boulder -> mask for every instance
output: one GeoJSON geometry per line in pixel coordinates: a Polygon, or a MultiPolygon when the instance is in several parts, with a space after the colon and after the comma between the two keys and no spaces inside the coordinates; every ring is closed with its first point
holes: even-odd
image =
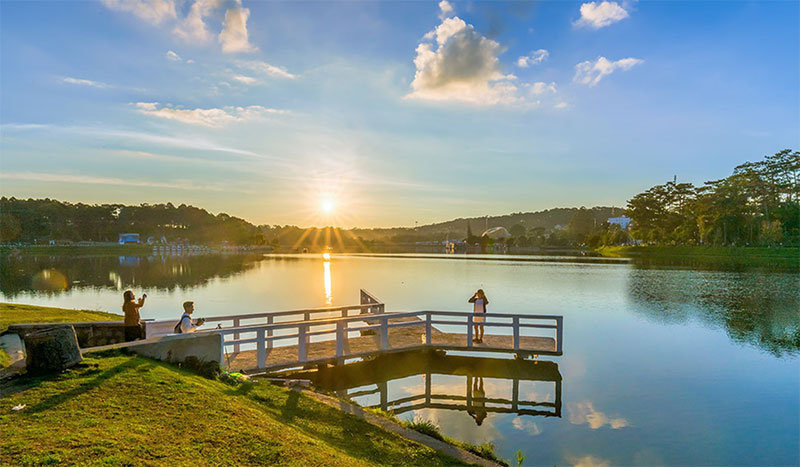
{"type": "Polygon", "coordinates": [[[82,358],[75,331],[72,326],[60,326],[27,334],[24,338],[26,355],[26,365],[28,373],[44,373],[62,371],[80,362],[82,358]]]}

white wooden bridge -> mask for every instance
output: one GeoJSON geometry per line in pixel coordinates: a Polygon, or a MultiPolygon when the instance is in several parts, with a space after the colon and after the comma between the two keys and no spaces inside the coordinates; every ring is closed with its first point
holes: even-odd
{"type": "MultiPolygon", "coordinates": [[[[205,330],[199,332],[214,332],[222,335],[223,366],[236,371],[242,370],[249,373],[277,371],[283,369],[344,362],[345,360],[369,357],[395,352],[414,350],[440,350],[513,353],[521,357],[533,355],[563,355],[563,317],[554,315],[513,314],[491,312],[484,315],[485,334],[482,343],[473,343],[474,312],[441,311],[385,312],[385,305],[362,289],[360,305],[210,317],[205,319],[205,330]]],[[[171,333],[177,320],[146,322],[147,338],[171,333]]]]}

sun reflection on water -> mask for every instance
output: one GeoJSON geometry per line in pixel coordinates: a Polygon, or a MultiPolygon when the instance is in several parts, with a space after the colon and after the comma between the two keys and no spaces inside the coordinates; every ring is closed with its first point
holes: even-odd
{"type": "Polygon", "coordinates": [[[325,299],[326,305],[332,305],[332,293],[331,278],[330,257],[330,253],[325,253],[323,256],[325,260],[323,263],[324,277],[324,283],[325,299]]]}

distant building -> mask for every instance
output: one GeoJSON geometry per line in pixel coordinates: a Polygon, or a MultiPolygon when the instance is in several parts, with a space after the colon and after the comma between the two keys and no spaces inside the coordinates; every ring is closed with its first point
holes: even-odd
{"type": "Polygon", "coordinates": [[[506,228],[501,226],[488,229],[480,236],[488,237],[497,240],[497,239],[502,239],[511,237],[511,235],[506,228]]]}
{"type": "Polygon", "coordinates": [[[120,233],[118,242],[120,245],[127,244],[140,244],[140,237],[138,233],[120,233]]]}
{"type": "Polygon", "coordinates": [[[619,225],[622,229],[627,229],[628,226],[632,219],[628,217],[624,216],[619,216],[621,217],[613,217],[608,219],[607,222],[610,224],[615,224],[619,225]]]}

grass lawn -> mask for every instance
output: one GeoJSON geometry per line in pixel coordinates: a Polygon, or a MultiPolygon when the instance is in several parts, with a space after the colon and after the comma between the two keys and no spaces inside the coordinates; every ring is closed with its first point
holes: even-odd
{"type": "Polygon", "coordinates": [[[295,465],[459,465],[456,460],[431,449],[382,430],[364,421],[297,393],[262,382],[252,385],[235,387],[201,377],[155,360],[114,353],[85,359],[83,365],[59,375],[43,377],[23,377],[4,383],[0,390],[0,456],[3,464],[18,465],[65,464],[100,465],[245,465],[268,464],[295,465]],[[27,405],[22,411],[10,411],[18,403],[27,405]]]}
{"type": "Polygon", "coordinates": [[[772,267],[795,270],[800,268],[800,248],[794,247],[778,247],[774,248],[758,247],[713,247],[691,246],[603,246],[596,251],[607,257],[629,257],[647,261],[667,263],[685,261],[696,265],[745,266],[752,266],[768,268],[772,267]]]}
{"type": "Polygon", "coordinates": [[[19,304],[0,303],[0,333],[5,332],[10,324],[25,323],[66,322],[95,321],[115,321],[122,320],[124,316],[104,312],[88,310],[78,310],[19,304]]]}

